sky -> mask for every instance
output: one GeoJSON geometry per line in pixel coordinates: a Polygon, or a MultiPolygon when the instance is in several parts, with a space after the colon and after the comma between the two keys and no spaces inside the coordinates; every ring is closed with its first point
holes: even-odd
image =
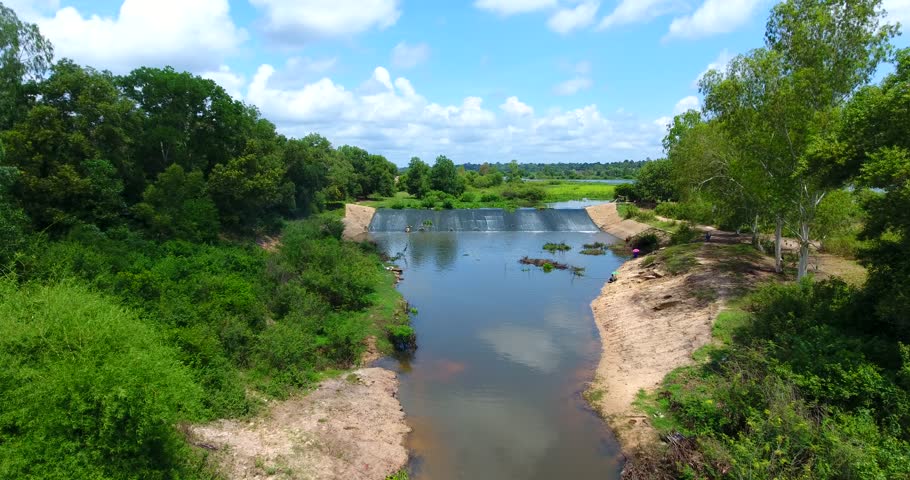
{"type": "MultiPolygon", "coordinates": [[[[122,74],[140,66],[172,66],[216,81],[235,98],[255,106],[287,136],[298,137],[317,131],[336,145],[357,145],[404,166],[413,155],[428,160],[444,154],[458,163],[507,162],[607,162],[662,157],[661,141],[671,116],[701,105],[696,81],[710,68],[722,68],[732,57],[762,45],[764,27],[774,0],[83,0],[0,0],[28,21],[38,24],[43,34],[53,42],[57,57],[122,74]]],[[[910,24],[910,0],[883,0],[889,21],[910,24]]],[[[904,36],[894,42],[901,47],[910,45],[904,36]]]]}

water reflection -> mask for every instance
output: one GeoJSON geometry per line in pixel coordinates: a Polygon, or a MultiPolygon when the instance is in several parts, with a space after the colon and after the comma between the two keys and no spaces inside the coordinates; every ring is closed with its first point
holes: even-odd
{"type": "Polygon", "coordinates": [[[391,255],[404,250],[405,281],[399,287],[404,295],[419,311],[413,322],[420,345],[413,358],[399,364],[385,363],[401,372],[400,398],[413,430],[408,443],[414,455],[412,479],[489,479],[618,478],[620,458],[615,441],[602,422],[585,405],[579,393],[592,377],[600,349],[589,305],[620,260],[610,254],[592,258],[578,253],[583,243],[615,241],[608,235],[596,233],[531,233],[419,232],[374,234],[375,238],[391,255]],[[575,278],[567,271],[545,273],[536,268],[524,268],[517,261],[524,255],[551,257],[540,248],[549,242],[566,242],[574,249],[558,256],[559,261],[586,268],[586,277],[575,278]]]}
{"type": "Polygon", "coordinates": [[[490,344],[497,353],[502,357],[513,362],[548,373],[558,369],[560,356],[557,348],[550,333],[543,330],[524,327],[512,326],[508,325],[480,331],[479,338],[490,344]]]}

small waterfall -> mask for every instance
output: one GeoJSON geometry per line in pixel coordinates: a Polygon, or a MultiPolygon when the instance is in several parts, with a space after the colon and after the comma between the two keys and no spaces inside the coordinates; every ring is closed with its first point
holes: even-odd
{"type": "Polygon", "coordinates": [[[500,209],[472,209],[436,211],[432,210],[402,209],[381,209],[377,211],[370,225],[370,231],[381,232],[404,232],[409,225],[414,232],[423,227],[431,231],[475,231],[486,232],[509,231],[540,232],[595,232],[599,230],[584,209],[545,209],[541,210],[525,208],[512,211],[500,209]]]}

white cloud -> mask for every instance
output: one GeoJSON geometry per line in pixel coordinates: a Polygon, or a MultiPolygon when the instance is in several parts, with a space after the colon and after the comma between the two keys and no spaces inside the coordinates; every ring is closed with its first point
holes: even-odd
{"type": "Polygon", "coordinates": [[[3,4],[14,11],[19,19],[30,23],[41,19],[43,14],[51,13],[59,9],[60,5],[60,0],[3,0],[3,4]]]}
{"type": "Polygon", "coordinates": [[[511,15],[536,11],[554,8],[558,5],[557,0],[477,0],[473,3],[477,8],[490,11],[502,15],[511,15]]]}
{"type": "Polygon", "coordinates": [[[222,65],[215,71],[211,71],[203,72],[200,76],[214,81],[222,87],[230,95],[236,99],[243,100],[242,89],[246,84],[246,80],[244,76],[231,71],[230,67],[226,65],[222,65]]]}
{"type": "Polygon", "coordinates": [[[265,30],[273,39],[282,43],[299,44],[316,39],[350,36],[373,28],[384,29],[395,24],[401,14],[398,0],[249,0],[252,5],[263,11],[265,18],[265,30]]]}
{"type": "Polygon", "coordinates": [[[455,104],[444,104],[433,102],[419,94],[409,80],[403,77],[395,78],[386,68],[377,67],[363,84],[350,90],[326,77],[300,85],[279,87],[272,81],[282,73],[268,65],[262,65],[250,84],[245,100],[259,107],[265,117],[275,121],[282,133],[291,136],[302,136],[315,131],[324,135],[336,144],[355,144],[403,164],[413,155],[430,158],[443,153],[458,161],[498,161],[513,158],[530,161],[566,161],[584,152],[585,160],[608,161],[659,155],[663,128],[625,113],[618,113],[608,118],[594,104],[567,110],[555,109],[541,114],[515,96],[509,96],[494,110],[487,109],[483,98],[468,97],[455,104]]]}
{"type": "Polygon", "coordinates": [[[515,96],[510,96],[500,107],[503,111],[510,115],[519,117],[533,115],[534,111],[533,108],[522,102],[515,96]]]}
{"type": "Polygon", "coordinates": [[[246,32],[236,26],[231,19],[227,0],[124,0],[116,18],[108,18],[95,15],[86,18],[72,6],[57,11],[53,18],[40,18],[37,22],[43,34],[53,42],[57,58],[68,57],[81,63],[122,73],[139,66],[171,66],[197,71],[218,68],[228,54],[235,52],[246,37],[246,32]]]}
{"type": "Polygon", "coordinates": [[[751,18],[756,9],[764,0],[707,0],[691,15],[675,18],[670,26],[667,38],[695,38],[704,37],[716,34],[731,32],[745,23],[751,18]]]}
{"type": "Polygon", "coordinates": [[[906,28],[907,24],[910,24],[910,0],[884,0],[881,5],[888,13],[887,17],[890,22],[900,22],[902,25],[902,29],[906,28]]]}
{"type": "Polygon", "coordinates": [[[556,85],[553,90],[555,94],[563,96],[573,95],[583,90],[589,89],[594,84],[590,78],[581,76],[576,77],[556,85]]]}
{"type": "Polygon", "coordinates": [[[687,5],[680,0],[622,0],[613,12],[603,18],[598,27],[602,29],[623,25],[635,23],[641,23],[649,21],[653,19],[685,8],[687,5]]]}
{"type": "Polygon", "coordinates": [[[677,115],[686,112],[690,110],[700,110],[700,101],[698,97],[694,96],[688,96],[678,101],[674,108],[674,114],[677,115]]]}
{"type": "Polygon", "coordinates": [[[709,63],[707,66],[698,76],[693,82],[692,87],[697,89],[698,84],[702,77],[710,71],[715,70],[720,72],[724,72],[731,61],[733,60],[734,56],[730,53],[728,49],[723,49],[715,60],[709,63]]]}
{"type": "Polygon", "coordinates": [[[579,4],[574,8],[567,8],[559,10],[549,18],[547,24],[550,29],[561,34],[567,34],[574,30],[584,28],[592,24],[596,15],[600,5],[600,1],[588,1],[579,4]]]}
{"type": "Polygon", "coordinates": [[[409,45],[405,42],[401,42],[394,47],[392,53],[392,64],[397,67],[402,68],[412,68],[428,60],[430,53],[430,47],[425,43],[421,43],[414,45],[409,45]]]}

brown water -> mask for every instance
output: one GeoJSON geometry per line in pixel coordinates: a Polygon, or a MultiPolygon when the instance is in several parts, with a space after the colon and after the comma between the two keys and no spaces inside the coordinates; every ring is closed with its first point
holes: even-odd
{"type": "Polygon", "coordinates": [[[418,233],[374,233],[374,237],[391,256],[403,251],[404,282],[399,287],[405,298],[420,312],[412,319],[420,347],[410,360],[389,360],[383,365],[401,372],[400,398],[413,430],[408,443],[414,455],[410,466],[412,479],[618,479],[622,460],[614,437],[580,397],[586,381],[591,381],[601,347],[589,304],[597,296],[608,276],[624,261],[608,252],[605,256],[585,256],[578,253],[583,243],[616,241],[604,233],[452,232],[422,232],[418,233]],[[585,277],[576,277],[566,270],[547,273],[517,262],[523,256],[555,258],[561,262],[586,268],[585,277]],[[573,251],[551,255],[540,248],[548,241],[569,243],[573,251]]]}

